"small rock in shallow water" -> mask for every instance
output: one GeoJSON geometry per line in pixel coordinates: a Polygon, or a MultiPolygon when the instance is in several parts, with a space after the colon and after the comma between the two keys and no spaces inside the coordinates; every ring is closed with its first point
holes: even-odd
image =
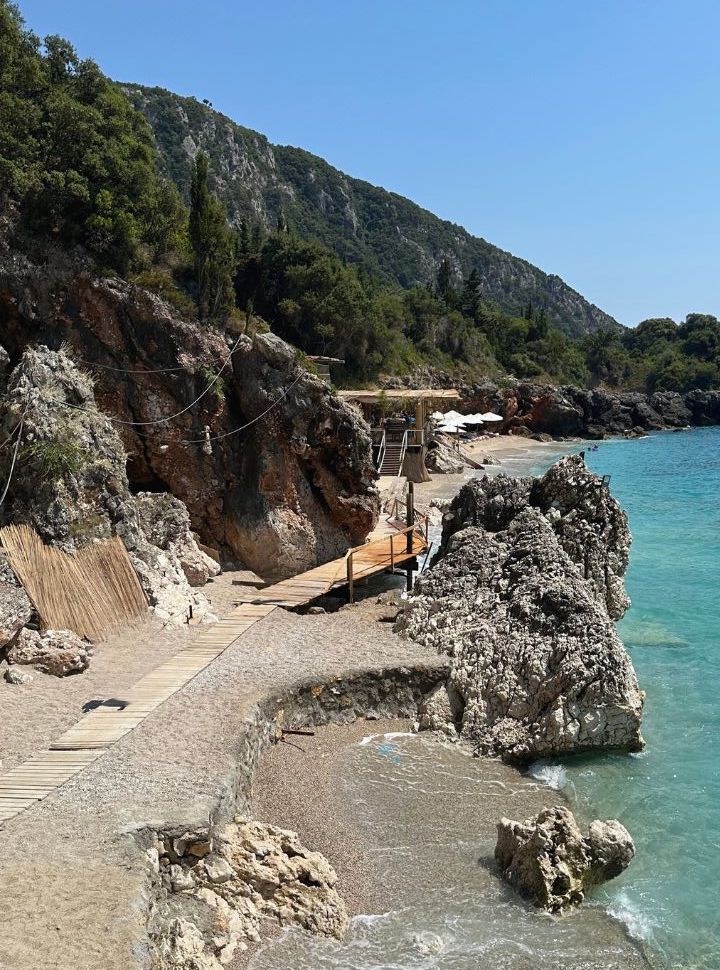
{"type": "Polygon", "coordinates": [[[560,912],[583,901],[587,888],[615,877],[627,868],[635,853],[634,843],[626,829],[616,819],[605,822],[597,820],[591,824],[588,837],[584,839],[571,811],[562,805],[542,811],[535,817],[520,823],[504,818],[499,822],[495,858],[502,875],[520,893],[530,898],[535,905],[551,912],[560,912]]]}
{"type": "Polygon", "coordinates": [[[428,931],[424,931],[415,935],[413,939],[414,948],[422,955],[435,955],[440,953],[444,950],[445,946],[444,940],[437,934],[428,931]]]}

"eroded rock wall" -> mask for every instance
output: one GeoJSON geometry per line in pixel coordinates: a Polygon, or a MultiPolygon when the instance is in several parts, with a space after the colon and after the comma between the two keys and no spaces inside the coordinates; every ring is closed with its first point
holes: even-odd
{"type": "Polygon", "coordinates": [[[188,513],[180,501],[167,494],[132,495],[126,472],[126,455],[118,434],[109,419],[97,409],[91,380],[64,351],[56,352],[39,346],[26,351],[9,377],[7,393],[0,401],[0,436],[10,436],[10,446],[0,453],[0,480],[10,483],[0,514],[0,524],[23,523],[31,525],[45,541],[69,553],[92,542],[118,535],[125,545],[151,605],[162,619],[183,622],[190,604],[199,618],[208,612],[208,599],[194,590],[219,572],[219,566],[199,549],[190,531],[188,513]]]}

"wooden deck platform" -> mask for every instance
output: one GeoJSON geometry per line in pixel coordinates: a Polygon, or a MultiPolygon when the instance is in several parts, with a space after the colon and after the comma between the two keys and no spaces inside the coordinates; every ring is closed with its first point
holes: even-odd
{"type": "Polygon", "coordinates": [[[102,753],[134,729],[150,714],[203,670],[251,626],[278,607],[296,607],[305,605],[335,588],[350,585],[350,594],[355,581],[408,562],[427,550],[427,523],[400,529],[398,523],[383,521],[367,543],[350,550],[344,557],[263,589],[250,591],[247,602],[241,602],[223,619],[203,629],[191,644],[144,676],[129,689],[117,691],[112,702],[90,711],[45,750],[36,753],[28,760],[0,776],[0,824],[42,800],[100,757],[102,753]],[[411,538],[411,548],[408,552],[408,534],[411,538]]]}

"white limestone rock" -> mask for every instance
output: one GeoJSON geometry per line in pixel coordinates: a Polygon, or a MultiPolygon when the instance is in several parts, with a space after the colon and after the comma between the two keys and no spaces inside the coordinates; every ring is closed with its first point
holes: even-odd
{"type": "Polygon", "coordinates": [[[57,631],[49,630],[43,633],[25,627],[18,632],[6,647],[6,658],[10,664],[30,665],[40,672],[58,677],[81,673],[89,667],[90,657],[87,644],[74,633],[66,630],[57,631]]]}
{"type": "Polygon", "coordinates": [[[613,619],[627,603],[622,582],[630,539],[625,516],[602,484],[585,469],[581,459],[563,459],[540,480],[499,478],[476,480],[463,488],[445,518],[442,555],[438,563],[420,577],[395,626],[401,633],[451,656],[449,684],[464,707],[460,735],[475,743],[479,753],[517,762],[572,752],[611,748],[635,751],[643,747],[640,725],[644,698],[631,663],[615,631],[613,619]]]}

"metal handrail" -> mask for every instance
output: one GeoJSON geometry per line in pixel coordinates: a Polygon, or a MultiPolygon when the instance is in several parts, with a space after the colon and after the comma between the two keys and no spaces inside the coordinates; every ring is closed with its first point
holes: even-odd
{"type": "Polygon", "coordinates": [[[405,431],[403,435],[401,446],[399,465],[398,467],[397,478],[401,477],[407,446],[408,435],[408,431],[405,431]]]}
{"type": "Polygon", "coordinates": [[[384,429],[383,430],[382,437],[378,454],[377,467],[378,471],[382,468],[386,447],[386,433],[384,429]]]}

